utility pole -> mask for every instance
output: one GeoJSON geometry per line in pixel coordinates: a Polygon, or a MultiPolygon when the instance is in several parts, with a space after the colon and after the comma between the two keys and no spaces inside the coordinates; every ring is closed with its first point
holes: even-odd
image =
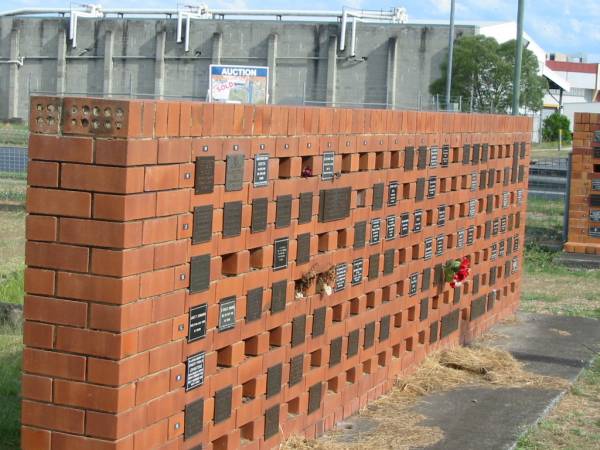
{"type": "Polygon", "coordinates": [[[523,45],[523,28],[524,16],[525,0],[518,0],[517,34],[516,41],[515,70],[513,80],[513,90],[512,115],[518,115],[519,111],[520,82],[521,78],[522,53],[523,45]]]}
{"type": "Polygon", "coordinates": [[[455,0],[451,0],[450,21],[449,33],[448,56],[448,61],[446,83],[446,95],[445,99],[446,105],[446,110],[448,110],[450,104],[451,98],[452,71],[453,65],[453,54],[454,32],[454,24],[455,4],[455,0]]]}

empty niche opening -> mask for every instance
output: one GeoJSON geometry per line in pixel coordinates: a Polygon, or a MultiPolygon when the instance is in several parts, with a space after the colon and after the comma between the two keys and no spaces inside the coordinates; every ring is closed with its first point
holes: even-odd
{"type": "Polygon", "coordinates": [[[482,213],[484,210],[484,200],[485,199],[481,198],[479,199],[478,200],[478,213],[482,213]]]}
{"type": "Polygon", "coordinates": [[[432,310],[437,310],[439,307],[439,296],[437,295],[432,297],[432,310]]]}
{"type": "Polygon", "coordinates": [[[222,368],[226,368],[234,366],[233,355],[233,346],[227,346],[217,350],[217,367],[222,368]]]}
{"type": "Polygon", "coordinates": [[[345,248],[349,246],[349,233],[348,229],[341,229],[343,230],[338,230],[337,235],[337,248],[340,249],[345,248]]]}
{"type": "Polygon", "coordinates": [[[392,286],[386,286],[382,288],[382,302],[385,303],[391,301],[391,296],[392,294],[391,289],[392,291],[392,286]]]}
{"type": "Polygon", "coordinates": [[[402,312],[397,312],[399,313],[394,314],[394,327],[396,328],[400,328],[402,325],[402,312]]]}
{"type": "Polygon", "coordinates": [[[418,260],[419,258],[419,244],[414,244],[412,247],[412,260],[418,260]]]}
{"type": "Polygon", "coordinates": [[[594,164],[593,168],[593,172],[596,173],[600,173],[600,164],[594,164]]]}
{"type": "Polygon", "coordinates": [[[397,344],[392,346],[392,357],[397,359],[400,358],[401,349],[401,345],[399,344],[397,344]]]}
{"type": "Polygon", "coordinates": [[[404,295],[404,280],[403,280],[396,282],[396,287],[397,297],[400,297],[404,295]]]}
{"type": "Polygon", "coordinates": [[[352,166],[353,158],[354,154],[348,153],[346,154],[342,154],[342,168],[341,172],[344,173],[348,173],[352,172],[352,166]]]}
{"type": "Polygon", "coordinates": [[[225,450],[229,448],[228,445],[228,435],[225,435],[213,441],[212,442],[212,449],[215,450],[225,450]]]}
{"type": "Polygon", "coordinates": [[[362,370],[363,374],[368,374],[372,373],[372,359],[370,358],[368,359],[362,363],[362,370]]]}
{"type": "Polygon", "coordinates": [[[369,157],[370,153],[368,152],[364,152],[366,153],[360,153],[359,156],[359,171],[365,171],[369,170],[369,157]]]}
{"type": "Polygon", "coordinates": [[[448,208],[448,220],[450,220],[450,221],[455,219],[456,210],[456,206],[454,205],[450,205],[448,208]]]}
{"type": "Polygon", "coordinates": [[[288,408],[288,416],[298,416],[300,413],[300,398],[296,397],[287,402],[288,408]]]}
{"type": "Polygon", "coordinates": [[[339,322],[343,321],[344,317],[343,310],[343,304],[339,304],[332,307],[332,312],[333,312],[332,316],[332,320],[335,322],[339,322]]]}
{"type": "Polygon", "coordinates": [[[416,309],[415,306],[409,307],[407,316],[408,321],[414,321],[415,319],[415,313],[416,309]]]}
{"type": "Polygon", "coordinates": [[[351,368],[347,370],[345,374],[346,376],[346,383],[353,384],[356,382],[356,368],[351,368]]]}
{"type": "Polygon", "coordinates": [[[443,193],[447,192],[447,183],[448,178],[443,177],[441,178],[440,179],[440,193],[443,193]]]}
{"type": "Polygon", "coordinates": [[[411,337],[409,337],[405,339],[405,350],[408,352],[412,352],[413,350],[413,338],[411,337]]]}
{"type": "Polygon", "coordinates": [[[403,187],[402,194],[404,200],[409,199],[410,197],[410,183],[403,183],[403,187]]]}
{"type": "Polygon", "coordinates": [[[386,352],[384,351],[378,354],[378,365],[381,367],[385,367],[386,365],[386,352]]]}
{"type": "Polygon", "coordinates": [[[282,345],[286,344],[283,342],[284,338],[283,334],[283,328],[284,327],[280,326],[269,330],[269,344],[271,348],[284,346],[282,345]]]}
{"type": "Polygon", "coordinates": [[[328,391],[333,393],[337,393],[339,389],[339,376],[338,378],[337,376],[332,378],[327,381],[327,387],[328,391]]]}
{"type": "Polygon", "coordinates": [[[321,348],[310,353],[310,361],[311,367],[320,367],[322,363],[322,359],[323,355],[321,348]]]}
{"type": "Polygon", "coordinates": [[[384,152],[376,152],[375,163],[375,169],[378,170],[384,169],[385,163],[385,157],[384,152]]]}
{"type": "Polygon", "coordinates": [[[420,331],[418,334],[418,341],[420,345],[424,345],[425,343],[425,339],[426,335],[425,331],[420,331]]]}
{"type": "Polygon", "coordinates": [[[242,403],[248,403],[255,399],[257,395],[257,391],[258,387],[257,380],[254,378],[242,384],[242,403]]]}
{"type": "Polygon", "coordinates": [[[390,166],[392,169],[395,168],[399,168],[400,166],[400,151],[393,151],[389,153],[391,153],[390,162],[390,166]]]}
{"type": "Polygon", "coordinates": [[[433,223],[433,210],[427,210],[426,213],[426,224],[427,226],[431,226],[433,223]]]}
{"type": "Polygon", "coordinates": [[[265,261],[263,256],[264,248],[260,246],[259,248],[249,249],[249,259],[250,269],[257,270],[263,268],[265,261]]]}
{"type": "Polygon", "coordinates": [[[350,314],[353,315],[358,315],[360,312],[360,302],[359,298],[352,298],[350,301],[350,314]]]}
{"type": "Polygon", "coordinates": [[[458,163],[459,161],[459,148],[455,147],[454,147],[451,149],[452,153],[452,162],[454,163],[458,163]]]}
{"type": "Polygon", "coordinates": [[[241,443],[245,444],[254,440],[255,434],[254,427],[255,429],[255,423],[252,421],[240,427],[241,443]]]}
{"type": "Polygon", "coordinates": [[[450,300],[450,291],[446,290],[447,291],[444,291],[442,295],[443,295],[443,302],[444,304],[448,304],[450,300]]]}
{"type": "Polygon", "coordinates": [[[260,352],[259,344],[259,340],[258,336],[253,336],[244,340],[244,352],[245,356],[251,357],[252,356],[258,356],[260,352]]]}
{"type": "Polygon", "coordinates": [[[511,282],[510,287],[511,293],[514,293],[515,291],[515,283],[513,282],[511,282]]]}
{"type": "Polygon", "coordinates": [[[278,179],[285,179],[290,178],[294,176],[298,176],[298,174],[294,174],[292,166],[293,166],[291,157],[283,157],[279,158],[279,162],[278,179]]]}
{"type": "Polygon", "coordinates": [[[366,189],[361,189],[357,190],[357,200],[356,204],[357,208],[362,208],[366,206],[366,189]]]}
{"type": "Polygon", "coordinates": [[[401,265],[405,264],[406,260],[406,248],[400,248],[398,252],[398,261],[399,265],[401,265]]]}
{"type": "Polygon", "coordinates": [[[372,309],[376,307],[376,296],[375,292],[370,292],[366,294],[367,300],[367,307],[368,309],[372,309]]]}

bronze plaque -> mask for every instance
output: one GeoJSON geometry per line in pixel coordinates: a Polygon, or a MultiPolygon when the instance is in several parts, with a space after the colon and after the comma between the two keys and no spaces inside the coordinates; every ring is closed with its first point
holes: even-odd
{"type": "Polygon", "coordinates": [[[492,309],[493,309],[495,302],[495,297],[496,291],[492,291],[488,293],[487,300],[487,309],[488,311],[492,309]]]}
{"type": "Polygon", "coordinates": [[[450,313],[442,316],[441,323],[441,333],[440,331],[441,338],[444,338],[454,331],[458,330],[460,311],[458,308],[450,313]]]}
{"type": "Polygon", "coordinates": [[[414,166],[414,147],[407,147],[405,150],[404,170],[406,171],[413,170],[414,166]]]}
{"type": "Polygon", "coordinates": [[[281,391],[282,379],[282,372],[283,366],[281,363],[271,367],[267,371],[267,379],[266,398],[269,398],[277,394],[281,391]]]}
{"type": "Polygon", "coordinates": [[[232,401],[232,385],[220,390],[215,393],[214,402],[214,416],[213,420],[215,424],[219,423],[230,418],[231,417],[232,401]]]}
{"type": "Polygon", "coordinates": [[[457,304],[460,303],[461,295],[462,291],[462,287],[460,286],[456,286],[453,291],[454,295],[453,296],[453,304],[457,304]]]}
{"type": "Polygon", "coordinates": [[[362,221],[360,222],[356,222],[354,226],[354,248],[356,249],[365,247],[366,235],[366,221],[362,221]]]}
{"type": "Polygon", "coordinates": [[[418,148],[418,158],[417,169],[425,169],[427,166],[427,155],[428,151],[427,147],[423,146],[422,146],[418,148]]]}
{"type": "Polygon", "coordinates": [[[379,273],[379,258],[380,254],[378,253],[374,254],[369,257],[369,263],[368,280],[372,280],[377,278],[379,273]]]}
{"type": "Polygon", "coordinates": [[[286,304],[287,280],[282,280],[272,284],[271,308],[270,309],[271,313],[279,312],[285,310],[286,304]]]}
{"type": "Polygon", "coordinates": [[[268,198],[257,198],[252,201],[252,207],[251,230],[252,233],[262,232],[266,230],[267,226],[268,204],[268,198]]]}
{"type": "Polygon", "coordinates": [[[496,171],[497,170],[492,168],[488,170],[488,188],[493,188],[495,184],[496,171]]]}
{"type": "Polygon", "coordinates": [[[472,160],[472,165],[479,164],[480,158],[480,144],[475,144],[473,145],[472,160]]]}
{"type": "Polygon", "coordinates": [[[290,360],[289,379],[289,386],[292,386],[302,381],[303,373],[304,358],[304,354],[301,354],[294,357],[290,360]]]}
{"type": "Polygon", "coordinates": [[[509,167],[505,167],[503,171],[503,186],[507,186],[509,185],[510,177],[510,169],[509,167]]]}
{"type": "Polygon", "coordinates": [[[281,196],[278,196],[276,200],[276,211],[275,228],[280,228],[289,227],[291,222],[292,199],[292,195],[285,195],[281,196]]]}
{"type": "Polygon", "coordinates": [[[225,191],[237,191],[242,190],[243,185],[244,171],[244,154],[229,154],[226,158],[226,170],[225,191]]]}
{"type": "Polygon", "coordinates": [[[524,177],[525,169],[524,165],[519,165],[518,172],[518,182],[522,182],[524,181],[524,177]]]}
{"type": "Polygon", "coordinates": [[[521,142],[520,145],[520,159],[524,159],[526,155],[526,142],[521,142]]]}
{"type": "Polygon", "coordinates": [[[252,289],[247,292],[246,299],[246,323],[254,321],[260,319],[262,313],[263,287],[257,287],[259,288],[252,289]]]}
{"type": "Polygon", "coordinates": [[[383,207],[384,187],[384,183],[377,183],[373,185],[373,197],[372,210],[378,210],[382,208],[383,207]]]}
{"type": "Polygon", "coordinates": [[[430,288],[431,282],[431,268],[425,268],[423,271],[422,279],[422,283],[421,290],[425,291],[430,288]]]}
{"type": "Polygon", "coordinates": [[[479,289],[480,276],[479,274],[475,274],[474,276],[473,274],[472,285],[472,292],[471,292],[473,295],[478,293],[479,289]]]}
{"type": "Polygon", "coordinates": [[[310,233],[305,233],[297,236],[297,247],[296,264],[299,265],[309,262],[310,258],[310,233]]]}
{"type": "Polygon", "coordinates": [[[305,342],[306,324],[306,315],[296,316],[292,321],[292,329],[291,346],[294,347],[305,342]]]}
{"type": "Polygon", "coordinates": [[[195,195],[212,193],[214,189],[214,180],[215,160],[214,156],[204,156],[200,157],[197,157],[195,161],[195,195]]]}
{"type": "Polygon", "coordinates": [[[472,301],[471,304],[470,321],[474,320],[481,316],[485,313],[486,303],[486,298],[487,297],[483,296],[477,299],[472,301]]]}
{"type": "Polygon", "coordinates": [[[300,193],[299,198],[299,214],[298,223],[300,224],[309,223],[312,219],[312,202],[313,196],[312,192],[306,192],[304,193],[300,193]]]}
{"type": "Polygon", "coordinates": [[[276,404],[270,408],[265,411],[264,439],[265,441],[279,433],[279,425],[280,405],[276,404]]]}
{"type": "Polygon", "coordinates": [[[443,286],[445,282],[445,278],[444,274],[443,265],[441,263],[434,265],[434,284],[437,286],[443,286]]]}
{"type": "Polygon", "coordinates": [[[375,327],[375,322],[371,322],[365,325],[364,339],[363,346],[365,349],[369,348],[374,345],[375,327]]]}
{"type": "Polygon", "coordinates": [[[470,160],[470,144],[464,144],[463,149],[463,155],[462,164],[465,165],[469,164],[470,160]]]}
{"type": "Polygon", "coordinates": [[[342,346],[342,338],[341,336],[334,339],[330,342],[329,367],[333,367],[341,362],[342,346]]]}
{"type": "Polygon", "coordinates": [[[480,171],[480,177],[479,190],[483,190],[486,188],[487,182],[487,170],[484,170],[480,171]]]}
{"type": "Polygon", "coordinates": [[[322,383],[320,382],[309,388],[308,410],[307,414],[310,414],[320,409],[321,400],[322,396],[322,383]]]}
{"type": "Polygon", "coordinates": [[[437,342],[438,338],[438,321],[434,321],[434,322],[430,324],[430,338],[429,343],[433,343],[437,342]]]}
{"type": "Polygon", "coordinates": [[[212,205],[207,205],[205,206],[195,207],[193,214],[193,225],[192,244],[196,244],[210,241],[212,236],[212,231],[213,209],[212,205]]]}
{"type": "Polygon", "coordinates": [[[348,217],[350,212],[351,187],[344,188],[339,188],[324,190],[320,190],[319,211],[319,222],[326,222],[338,220],[348,217]]]}
{"type": "Polygon", "coordinates": [[[428,318],[429,302],[429,298],[422,298],[420,302],[420,309],[419,320],[422,321],[426,320],[428,318]]]}
{"type": "Polygon", "coordinates": [[[497,276],[497,268],[498,267],[494,266],[490,268],[489,275],[489,286],[493,286],[496,282],[497,276]]]}
{"type": "Polygon", "coordinates": [[[389,338],[390,328],[390,315],[385,315],[387,316],[382,317],[380,322],[379,339],[380,342],[384,341],[389,338]]]}
{"type": "Polygon", "coordinates": [[[494,196],[493,194],[489,194],[488,196],[487,194],[486,205],[486,213],[492,213],[494,206],[494,196]]]}
{"type": "Polygon", "coordinates": [[[424,199],[425,185],[425,178],[418,178],[416,182],[416,191],[415,200],[417,201],[421,201],[424,199]]]}
{"type": "Polygon", "coordinates": [[[348,336],[347,357],[349,358],[357,354],[358,353],[359,337],[359,330],[357,329],[352,331],[348,334],[348,336]]]}
{"type": "Polygon", "coordinates": [[[208,290],[210,282],[210,270],[211,258],[210,254],[201,255],[192,257],[190,261],[190,284],[189,289],[190,293],[202,292],[208,290]]]}
{"type": "Polygon", "coordinates": [[[504,278],[508,278],[511,274],[511,262],[512,261],[509,260],[505,261],[504,270],[504,278]]]}
{"type": "Polygon", "coordinates": [[[488,161],[489,153],[489,144],[485,143],[483,143],[481,149],[481,160],[482,162],[486,162],[488,161]]]}
{"type": "Polygon", "coordinates": [[[314,310],[313,314],[312,331],[312,337],[316,337],[324,334],[325,330],[326,310],[328,309],[324,306],[314,310]]]}
{"type": "Polygon", "coordinates": [[[242,201],[236,201],[234,202],[228,202],[224,204],[223,211],[223,238],[230,237],[239,236],[241,233],[242,207],[242,201]]]}
{"type": "Polygon", "coordinates": [[[393,249],[389,249],[384,252],[384,261],[383,274],[386,275],[393,273],[394,267],[394,262],[395,250],[393,249]]]}
{"type": "Polygon", "coordinates": [[[201,398],[186,405],[184,415],[184,439],[186,440],[202,432],[203,430],[203,422],[204,400],[205,399],[201,398]]]}

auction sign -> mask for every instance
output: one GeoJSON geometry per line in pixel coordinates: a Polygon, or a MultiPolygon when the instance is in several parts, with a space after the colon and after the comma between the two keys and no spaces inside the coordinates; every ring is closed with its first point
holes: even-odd
{"type": "Polygon", "coordinates": [[[224,65],[210,65],[209,97],[209,101],[213,102],[236,103],[264,104],[268,102],[268,67],[224,65]]]}

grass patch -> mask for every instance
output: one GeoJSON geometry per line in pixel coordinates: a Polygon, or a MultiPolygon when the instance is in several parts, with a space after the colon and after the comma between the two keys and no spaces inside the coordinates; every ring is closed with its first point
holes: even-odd
{"type": "Polygon", "coordinates": [[[15,450],[20,448],[20,396],[22,339],[21,335],[22,331],[11,327],[4,326],[0,328],[0,406],[0,450],[15,450]]]}
{"type": "Polygon", "coordinates": [[[23,304],[24,292],[24,271],[20,270],[6,275],[0,275],[0,301],[5,302],[19,304],[23,304]]]}
{"type": "Polygon", "coordinates": [[[26,198],[26,191],[27,189],[26,176],[19,172],[10,175],[3,171],[4,177],[0,176],[0,202],[19,203],[24,205],[26,198]]]}
{"type": "Polygon", "coordinates": [[[0,145],[25,147],[28,145],[28,141],[29,135],[28,126],[23,124],[0,124],[0,145]]]}
{"type": "Polygon", "coordinates": [[[25,211],[12,211],[0,210],[0,230],[3,230],[0,234],[0,276],[23,270],[24,262],[25,230],[25,219],[26,215],[25,211]]]}

